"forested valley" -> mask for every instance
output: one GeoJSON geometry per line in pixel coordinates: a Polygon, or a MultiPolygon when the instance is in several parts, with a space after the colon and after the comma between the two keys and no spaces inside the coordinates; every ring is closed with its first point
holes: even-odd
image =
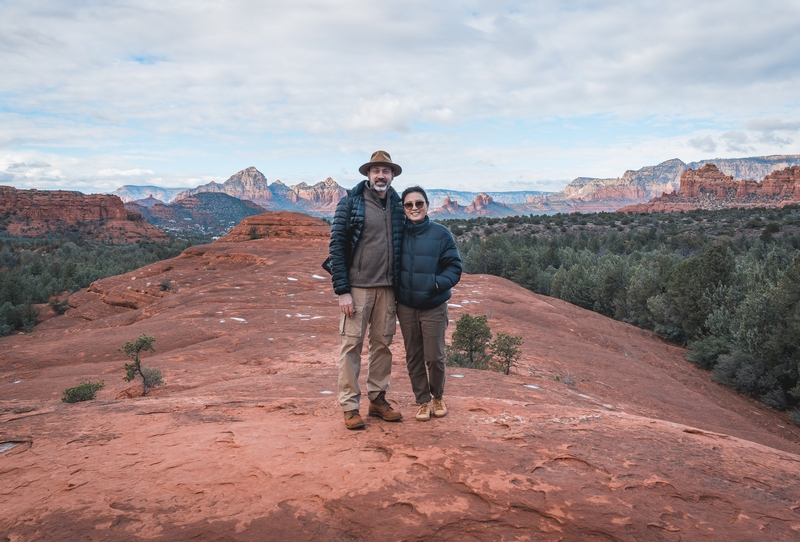
{"type": "Polygon", "coordinates": [[[779,209],[735,209],[665,214],[628,215],[619,213],[536,215],[499,219],[441,220],[455,235],[467,272],[490,274],[506,278],[532,291],[557,298],[657,333],[661,337],[690,349],[687,359],[712,372],[714,380],[756,397],[773,408],[789,411],[793,420],[800,425],[800,207],[779,209]]]}
{"type": "Polygon", "coordinates": [[[66,298],[68,294],[87,287],[95,280],[128,272],[151,263],[176,256],[190,245],[211,242],[210,238],[199,236],[172,237],[168,242],[139,242],[130,244],[118,245],[86,240],[78,236],[62,237],[55,236],[35,238],[11,236],[2,231],[0,235],[0,336],[7,335],[16,330],[31,330],[39,313],[39,308],[35,305],[49,302],[55,311],[61,313],[67,310],[66,298]]]}

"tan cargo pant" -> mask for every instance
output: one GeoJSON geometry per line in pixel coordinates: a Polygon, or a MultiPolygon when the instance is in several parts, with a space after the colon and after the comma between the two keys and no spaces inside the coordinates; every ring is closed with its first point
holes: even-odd
{"type": "Polygon", "coordinates": [[[343,412],[359,408],[361,393],[358,381],[361,365],[361,355],[367,327],[369,325],[367,388],[369,400],[374,400],[381,391],[388,391],[392,365],[392,355],[389,348],[396,330],[396,306],[393,288],[389,286],[373,288],[351,288],[354,305],[354,313],[352,319],[342,314],[340,325],[341,345],[339,361],[338,390],[338,399],[343,412]]]}

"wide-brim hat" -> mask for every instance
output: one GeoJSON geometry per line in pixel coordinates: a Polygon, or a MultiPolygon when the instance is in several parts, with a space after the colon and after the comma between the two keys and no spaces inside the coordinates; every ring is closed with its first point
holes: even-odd
{"type": "Polygon", "coordinates": [[[369,168],[374,165],[387,166],[392,168],[394,176],[398,176],[402,173],[402,169],[399,165],[392,162],[391,156],[387,152],[380,150],[373,152],[370,161],[364,164],[359,168],[359,172],[364,176],[368,176],[369,168]]]}

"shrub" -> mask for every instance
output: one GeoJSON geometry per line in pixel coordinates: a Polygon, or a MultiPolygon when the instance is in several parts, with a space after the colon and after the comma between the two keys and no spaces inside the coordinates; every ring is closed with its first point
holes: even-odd
{"type": "Polygon", "coordinates": [[[800,408],[796,408],[790,411],[789,410],[789,415],[792,420],[795,424],[800,425],[800,408]]]}
{"type": "Polygon", "coordinates": [[[694,363],[704,369],[712,369],[721,355],[729,354],[730,350],[730,344],[724,339],[717,336],[711,335],[693,342],[689,344],[690,352],[687,353],[686,359],[694,363]]]}
{"type": "Polygon", "coordinates": [[[447,364],[455,366],[470,368],[487,369],[491,356],[486,351],[492,336],[488,323],[488,317],[485,315],[473,317],[468,314],[463,314],[456,323],[456,329],[452,336],[452,343],[447,350],[447,364]]]}
{"type": "Polygon", "coordinates": [[[720,356],[714,369],[713,380],[732,387],[742,392],[750,394],[756,394],[758,390],[759,379],[763,376],[765,369],[763,363],[758,360],[751,355],[740,351],[734,351],[733,353],[720,356]]]}
{"type": "Polygon", "coordinates": [[[143,365],[141,368],[141,371],[144,378],[148,383],[149,386],[153,387],[157,387],[164,384],[163,377],[160,369],[148,367],[143,365]]]}
{"type": "Polygon", "coordinates": [[[69,309],[69,305],[67,299],[61,300],[57,298],[53,298],[47,303],[58,315],[62,315],[69,309]]]}
{"type": "Polygon", "coordinates": [[[161,291],[169,291],[171,288],[171,282],[167,279],[163,279],[160,284],[160,287],[161,291]]]}
{"type": "Polygon", "coordinates": [[[88,381],[82,383],[77,386],[64,390],[63,393],[62,402],[67,403],[73,403],[95,399],[95,393],[104,387],[104,381],[94,382],[88,381]]]}

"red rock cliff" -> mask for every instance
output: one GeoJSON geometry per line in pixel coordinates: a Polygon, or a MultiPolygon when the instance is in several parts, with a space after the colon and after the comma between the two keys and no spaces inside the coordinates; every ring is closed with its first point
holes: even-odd
{"type": "Polygon", "coordinates": [[[624,207],[618,210],[624,212],[673,212],[697,209],[718,209],[732,207],[781,207],[800,203],[800,166],[792,166],[769,174],[760,182],[753,180],[736,181],[732,176],[725,175],[714,164],[707,164],[697,170],[687,169],[681,176],[679,191],[665,194],[646,203],[624,207]]]}
{"type": "Polygon", "coordinates": [[[88,195],[78,192],[66,191],[19,190],[12,187],[0,186],[0,219],[10,234],[15,235],[34,236],[50,233],[66,232],[79,233],[88,238],[110,240],[114,242],[132,242],[141,239],[166,240],[168,235],[144,221],[140,215],[128,212],[119,196],[92,194],[88,195]]]}

